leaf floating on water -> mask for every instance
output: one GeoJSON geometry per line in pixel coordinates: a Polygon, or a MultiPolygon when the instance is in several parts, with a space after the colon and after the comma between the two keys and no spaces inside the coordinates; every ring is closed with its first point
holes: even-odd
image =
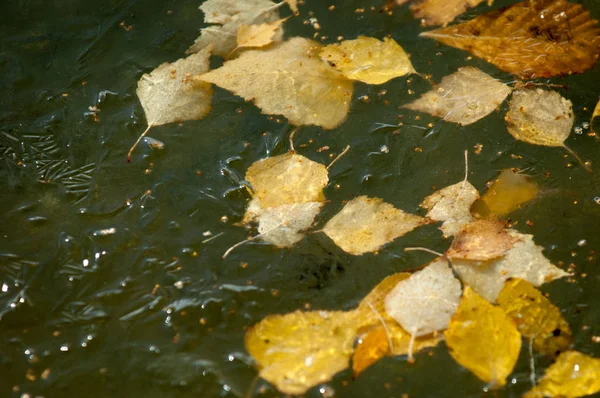
{"type": "MultiPolygon", "coordinates": [[[[185,52],[189,54],[200,51],[211,44],[214,46],[213,54],[225,57],[232,52],[237,45],[236,40],[238,30],[242,24],[253,25],[259,25],[263,23],[275,22],[280,19],[276,4],[268,0],[207,0],[199,7],[204,13],[204,23],[215,24],[201,30],[201,34],[196,40],[194,44],[185,52]]],[[[281,28],[273,38],[273,41],[282,41],[283,32],[281,28]]]]}
{"type": "Polygon", "coordinates": [[[590,128],[591,132],[594,132],[594,119],[600,116],[600,100],[596,105],[594,109],[593,113],[590,120],[590,128]]]}
{"type": "Polygon", "coordinates": [[[288,5],[289,6],[293,13],[297,15],[299,12],[298,6],[297,4],[297,0],[285,0],[285,1],[288,5]]]}
{"type": "Polygon", "coordinates": [[[190,120],[200,120],[210,113],[213,90],[209,84],[191,78],[191,76],[206,72],[209,68],[209,60],[213,46],[209,46],[197,53],[171,63],[164,63],[148,74],[144,74],[138,82],[136,93],[140,100],[146,116],[148,127],[133,146],[128,155],[128,161],[131,153],[135,147],[145,135],[151,127],[165,124],[190,120]]]}
{"type": "Polygon", "coordinates": [[[326,224],[323,231],[328,236],[344,251],[354,255],[360,255],[378,250],[384,245],[422,225],[426,221],[419,216],[408,214],[377,198],[370,198],[366,196],[360,196],[347,203],[345,207],[326,224]]]}
{"type": "Polygon", "coordinates": [[[297,311],[283,315],[270,315],[246,332],[245,347],[256,361],[260,370],[259,376],[276,386],[278,390],[284,393],[297,395],[305,393],[309,388],[329,380],[338,372],[348,367],[356,333],[356,325],[353,319],[354,312],[330,311],[321,311],[305,312],[297,311]]]}
{"type": "Polygon", "coordinates": [[[533,180],[529,177],[509,169],[504,169],[497,179],[493,181],[482,198],[476,201],[471,208],[473,215],[478,218],[487,218],[491,216],[503,217],[515,210],[525,203],[537,197],[539,189],[533,180]]]}
{"type": "Polygon", "coordinates": [[[456,72],[443,78],[441,83],[412,103],[402,106],[406,108],[427,113],[437,117],[442,117],[445,121],[468,125],[480,120],[491,113],[502,103],[512,90],[510,87],[474,67],[462,67],[456,72]]]}
{"type": "Polygon", "coordinates": [[[560,397],[571,398],[581,397],[594,394],[600,391],[600,359],[591,357],[576,351],[567,351],[559,356],[554,364],[549,367],[538,385],[524,395],[524,398],[560,397]]]}
{"type": "MultiPolygon", "coordinates": [[[[470,8],[474,7],[485,0],[416,0],[411,4],[410,8],[415,18],[422,19],[422,24],[426,26],[444,25],[444,26],[451,22],[459,15],[465,12],[470,8]]],[[[493,0],[488,0],[488,4],[491,4],[493,0]]]]}
{"type": "Polygon", "coordinates": [[[596,20],[591,19],[588,11],[578,4],[570,3],[565,0],[541,0],[521,2],[509,7],[481,15],[471,21],[423,33],[419,35],[435,39],[447,45],[466,50],[503,70],[525,79],[529,79],[577,73],[581,73],[595,65],[600,51],[600,29],[596,20]]]}
{"type": "Polygon", "coordinates": [[[476,220],[466,225],[455,237],[451,245],[446,254],[451,260],[458,259],[480,261],[486,261],[500,257],[513,247],[515,243],[518,239],[511,235],[504,227],[504,223],[494,220],[476,220]]]}
{"type": "Polygon", "coordinates": [[[394,78],[416,72],[413,67],[408,56],[399,44],[391,38],[384,38],[383,42],[375,38],[360,36],[354,40],[348,40],[326,46],[320,51],[320,57],[342,73],[348,79],[361,81],[368,84],[382,84],[394,78]]]}
{"type": "Polygon", "coordinates": [[[254,196],[260,200],[260,206],[264,208],[296,203],[317,202],[324,201],[323,189],[328,184],[328,172],[325,166],[296,153],[288,153],[281,155],[267,158],[257,161],[250,166],[246,174],[246,179],[252,185],[254,196]]]}
{"type": "Polygon", "coordinates": [[[423,336],[447,328],[450,319],[455,312],[459,304],[462,291],[460,281],[455,278],[446,258],[440,258],[430,264],[424,269],[413,274],[408,278],[398,283],[394,289],[388,294],[385,300],[385,310],[393,318],[407,331],[414,336],[423,336]]]}
{"type": "Polygon", "coordinates": [[[467,181],[454,184],[435,192],[424,199],[420,206],[428,210],[426,217],[435,221],[443,221],[441,229],[445,237],[453,236],[467,224],[473,220],[470,210],[471,206],[479,197],[479,193],[475,187],[467,181]]]}
{"type": "Polygon", "coordinates": [[[247,47],[262,47],[273,43],[274,38],[278,31],[280,30],[281,26],[288,18],[284,18],[273,22],[260,24],[261,25],[250,25],[242,24],[237,31],[237,45],[236,49],[247,47]]]}
{"type": "Polygon", "coordinates": [[[386,297],[395,287],[399,282],[410,277],[410,273],[403,272],[393,274],[387,277],[371,290],[369,294],[361,301],[357,309],[359,316],[361,328],[370,327],[380,322],[382,318],[384,318],[388,316],[385,310],[385,301],[386,297]]]}
{"type": "Polygon", "coordinates": [[[492,305],[477,294],[468,285],[465,289],[459,308],[452,319],[448,329],[444,334],[449,351],[453,358],[461,365],[469,370],[482,380],[492,384],[492,387],[499,387],[504,385],[507,377],[512,371],[519,356],[521,345],[521,336],[517,330],[512,319],[507,316],[501,308],[492,305]]]}
{"type": "Polygon", "coordinates": [[[520,333],[525,337],[533,339],[533,346],[537,351],[547,355],[555,356],[569,348],[572,342],[572,333],[568,324],[562,316],[558,308],[551,303],[545,296],[530,283],[521,279],[511,279],[506,282],[497,299],[499,305],[515,322],[520,333]]]}
{"type": "Polygon", "coordinates": [[[324,204],[323,202],[306,202],[302,203],[285,204],[276,207],[262,208],[257,216],[259,224],[258,229],[261,239],[275,245],[280,248],[292,246],[304,237],[304,231],[310,228],[315,218],[324,204]]]}
{"type": "Polygon", "coordinates": [[[532,235],[523,234],[509,229],[508,234],[517,240],[512,249],[508,250],[503,257],[484,262],[456,259],[452,259],[452,266],[463,281],[471,286],[474,291],[491,302],[495,301],[503,287],[506,280],[513,278],[518,278],[526,280],[536,286],[570,275],[568,273],[553,265],[542,254],[543,248],[534,244],[532,235]]]}
{"type": "Polygon", "coordinates": [[[199,80],[213,83],[232,92],[248,101],[252,100],[265,114],[278,114],[287,117],[292,124],[299,125],[313,124],[328,129],[335,128],[344,121],[348,112],[354,86],[338,72],[322,61],[317,56],[320,47],[318,43],[307,39],[296,37],[263,51],[249,50],[240,55],[237,59],[226,62],[222,67],[200,76],[199,80]]]}

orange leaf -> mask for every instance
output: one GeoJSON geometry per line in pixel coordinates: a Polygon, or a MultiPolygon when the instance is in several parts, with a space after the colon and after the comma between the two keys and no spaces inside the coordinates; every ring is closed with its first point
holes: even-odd
{"type": "Polygon", "coordinates": [[[390,349],[388,336],[386,330],[382,325],[373,330],[363,339],[361,344],[357,347],[353,356],[353,377],[355,378],[367,368],[385,356],[390,354],[390,349]]]}

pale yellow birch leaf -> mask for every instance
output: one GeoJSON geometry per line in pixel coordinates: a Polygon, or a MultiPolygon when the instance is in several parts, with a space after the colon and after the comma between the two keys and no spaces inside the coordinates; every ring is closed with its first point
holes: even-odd
{"type": "Polygon", "coordinates": [[[242,24],[239,28],[237,34],[237,48],[250,47],[262,47],[272,43],[274,37],[281,27],[281,25],[289,18],[285,18],[273,22],[260,24],[261,25],[250,25],[242,24]]]}
{"type": "Polygon", "coordinates": [[[475,187],[467,181],[454,184],[437,191],[425,198],[420,206],[428,210],[426,217],[434,221],[443,221],[441,229],[445,237],[453,236],[458,232],[467,224],[473,220],[470,210],[472,205],[479,197],[479,193],[475,187]]]}
{"type": "Polygon", "coordinates": [[[501,256],[511,249],[518,240],[505,229],[504,223],[496,220],[484,220],[476,220],[464,226],[462,230],[457,233],[450,247],[445,254],[453,261],[456,259],[480,261],[485,261],[497,258],[501,256]]]}

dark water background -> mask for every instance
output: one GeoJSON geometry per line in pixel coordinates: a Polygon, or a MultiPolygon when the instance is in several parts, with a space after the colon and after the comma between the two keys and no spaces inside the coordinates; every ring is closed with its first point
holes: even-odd
{"type": "MultiPolygon", "coordinates": [[[[291,126],[260,114],[256,107],[217,87],[212,112],[206,119],[154,128],[150,135],[166,143],[165,151],[152,153],[142,144],[129,165],[124,155],[147,123],[134,91],[139,77],[163,62],[179,59],[203,26],[199,0],[164,1],[6,0],[0,18],[0,397],[205,397],[239,397],[245,395],[257,373],[243,347],[244,329],[271,313],[284,313],[309,305],[314,309],[350,309],[385,276],[432,260],[429,254],[402,251],[404,246],[423,246],[442,251],[449,245],[434,226],[423,227],[386,246],[378,255],[352,256],[344,253],[325,237],[315,233],[288,251],[257,243],[241,247],[225,260],[220,259],[226,248],[248,236],[245,229],[232,225],[242,217],[248,196],[238,183],[251,163],[266,156],[286,153],[291,126]],[[89,110],[93,105],[99,109],[97,122],[89,110]],[[208,232],[219,237],[205,244],[208,232]]],[[[559,148],[538,147],[515,141],[507,132],[502,118],[507,106],[471,126],[463,127],[397,108],[431,87],[419,76],[396,79],[379,87],[357,84],[348,120],[332,132],[306,126],[297,134],[296,147],[314,140],[299,153],[325,164],[349,143],[351,151],[332,168],[326,196],[330,201],[318,218],[322,224],[341,208],[341,202],[359,194],[377,196],[408,212],[419,212],[418,203],[432,191],[463,179],[463,150],[470,149],[470,181],[480,190],[505,167],[524,168],[544,190],[543,196],[511,216],[520,231],[533,234],[553,263],[577,264],[577,284],[562,280],[543,286],[573,328],[575,349],[599,357],[600,346],[591,339],[600,333],[600,273],[594,252],[600,249],[600,206],[593,199],[600,195],[600,155],[596,138],[573,134],[566,143],[595,166],[593,174],[588,174],[559,148]],[[396,135],[391,128],[372,131],[376,123],[396,123],[402,114],[404,125],[396,135]],[[481,155],[472,153],[476,143],[484,145],[481,155]],[[379,152],[385,144],[390,153],[379,152]],[[368,94],[370,102],[358,100],[368,94]],[[326,145],[331,151],[316,151],[326,145]]],[[[328,43],[342,37],[392,35],[411,55],[416,70],[437,80],[464,65],[473,65],[508,83],[513,77],[468,54],[417,36],[423,30],[405,6],[390,16],[379,13],[382,0],[306,0],[299,17],[286,22],[286,36],[312,37],[316,30],[304,21],[312,10],[328,43]]],[[[339,397],[474,397],[517,397],[530,387],[528,355],[526,347],[505,389],[484,394],[484,384],[454,362],[443,343],[430,356],[422,352],[410,366],[404,357],[384,358],[352,382],[349,370],[338,374],[324,391],[339,397]]],[[[573,101],[577,128],[587,122],[600,93],[599,65],[585,74],[549,80],[569,87],[560,93],[573,101]]],[[[258,381],[256,396],[280,396],[270,385],[258,381]]],[[[600,2],[584,0],[580,2],[600,19],[600,2]]],[[[542,375],[549,361],[536,356],[537,374],[542,375]]],[[[469,19],[488,8],[484,4],[460,18],[469,19]]],[[[318,397],[323,394],[315,387],[306,396],[318,397]]],[[[493,8],[516,2],[498,0],[493,8]]]]}

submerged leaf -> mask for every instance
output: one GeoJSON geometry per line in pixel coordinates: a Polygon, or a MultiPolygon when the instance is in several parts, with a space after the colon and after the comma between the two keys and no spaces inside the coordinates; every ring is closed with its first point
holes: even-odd
{"type": "Polygon", "coordinates": [[[571,101],[563,98],[557,92],[545,90],[538,88],[523,88],[515,91],[511,99],[509,109],[505,117],[509,133],[516,139],[532,144],[538,145],[563,147],[565,141],[571,133],[574,118],[571,101]]]}
{"type": "Polygon", "coordinates": [[[467,181],[451,185],[433,193],[424,199],[420,206],[428,210],[427,217],[434,221],[444,221],[440,228],[446,237],[454,235],[459,231],[467,224],[473,220],[470,210],[472,203],[479,198],[479,194],[476,188],[467,181]]]}
{"type": "Polygon", "coordinates": [[[209,113],[211,108],[211,101],[213,90],[209,84],[190,79],[191,76],[206,72],[209,68],[209,59],[211,52],[210,46],[200,52],[178,60],[172,63],[164,63],[148,74],[144,74],[139,80],[136,92],[142,105],[149,126],[156,126],[176,122],[201,119],[209,113]]]}
{"type": "Polygon", "coordinates": [[[500,257],[513,247],[515,242],[519,240],[508,233],[502,222],[494,220],[476,220],[466,225],[455,237],[451,245],[446,254],[452,260],[458,259],[480,261],[485,261],[500,257]]]}
{"type": "Polygon", "coordinates": [[[348,40],[326,46],[320,51],[320,57],[342,73],[348,79],[361,81],[370,84],[382,84],[394,78],[411,73],[416,73],[407,55],[399,44],[390,38],[384,38],[383,42],[371,37],[360,36],[354,40],[348,40]]]}
{"type": "Polygon", "coordinates": [[[311,227],[314,220],[324,204],[323,202],[305,202],[301,203],[286,204],[275,207],[262,208],[257,215],[259,224],[258,229],[261,239],[275,245],[280,248],[292,246],[304,237],[304,231],[311,227]]]}
{"type": "Polygon", "coordinates": [[[270,315],[254,326],[245,334],[245,348],[256,361],[260,369],[260,376],[276,386],[279,391],[288,394],[302,394],[315,385],[328,381],[338,372],[348,367],[356,332],[356,326],[352,319],[353,312],[331,311],[319,311],[305,312],[298,311],[282,315],[270,315]]]}
{"type": "Polygon", "coordinates": [[[538,385],[524,395],[524,398],[560,397],[571,398],[581,397],[594,394],[600,392],[600,360],[583,354],[576,351],[567,351],[559,356],[554,364],[549,367],[538,385]]]}
{"type": "Polygon", "coordinates": [[[250,47],[262,47],[272,43],[276,33],[280,30],[281,26],[287,19],[287,18],[275,21],[258,25],[250,25],[242,24],[237,31],[237,48],[250,47]]]}
{"type": "Polygon", "coordinates": [[[451,321],[448,329],[444,334],[449,351],[453,358],[461,365],[468,369],[483,381],[491,383],[493,387],[505,385],[506,377],[512,372],[518,358],[521,346],[521,337],[514,324],[513,320],[507,316],[501,308],[492,305],[474,292],[470,287],[466,287],[459,308],[451,321]]]}
{"type": "Polygon", "coordinates": [[[543,248],[533,243],[533,236],[519,233],[513,230],[507,230],[510,236],[517,240],[512,249],[508,250],[503,257],[483,262],[457,259],[453,259],[452,266],[463,281],[468,284],[479,294],[491,302],[495,301],[504,285],[505,281],[511,278],[518,278],[526,280],[535,286],[539,286],[552,280],[568,276],[569,274],[553,265],[542,254],[543,248]]]}
{"type": "MultiPolygon", "coordinates": [[[[225,57],[235,49],[237,45],[236,41],[238,29],[244,24],[252,24],[259,25],[263,23],[275,22],[280,19],[275,2],[267,0],[207,0],[199,7],[204,13],[204,22],[214,24],[201,30],[201,34],[194,43],[185,53],[194,53],[199,51],[211,44],[214,46],[213,54],[225,57]]],[[[273,41],[281,41],[283,33],[280,28],[277,33],[273,38],[273,41]]]]}
{"type": "Polygon", "coordinates": [[[342,250],[354,255],[358,255],[378,250],[384,245],[422,225],[425,220],[419,216],[408,214],[377,198],[370,198],[366,196],[360,196],[347,203],[345,207],[326,224],[323,230],[342,250]]]}
{"type": "Polygon", "coordinates": [[[499,305],[515,322],[519,331],[524,337],[532,339],[534,349],[544,354],[554,356],[570,347],[572,340],[572,333],[568,324],[562,316],[558,308],[551,303],[545,296],[530,283],[521,279],[511,279],[506,282],[497,299],[499,305]]]}
{"type": "Polygon", "coordinates": [[[385,299],[385,311],[413,336],[420,336],[446,329],[450,319],[459,305],[461,293],[461,284],[454,276],[446,259],[440,258],[432,263],[422,270],[412,274],[409,278],[398,283],[385,299]]]}
{"type": "Polygon", "coordinates": [[[509,7],[481,15],[470,21],[432,31],[421,33],[421,36],[433,38],[447,45],[466,50],[506,71],[525,79],[548,77],[582,72],[593,67],[597,60],[600,49],[599,27],[596,20],[591,19],[588,11],[578,4],[570,3],[565,0],[540,0],[520,2],[509,7]]]}
{"type": "MultiPolygon", "coordinates": [[[[474,7],[485,0],[414,0],[412,3],[410,8],[415,18],[422,18],[422,24],[426,26],[442,25],[446,25],[454,20],[459,15],[465,12],[470,8],[474,7]]],[[[489,5],[494,0],[487,0],[489,5]]]]}
{"type": "Polygon", "coordinates": [[[324,201],[323,189],[328,184],[328,172],[326,167],[303,156],[293,153],[287,153],[282,155],[262,159],[252,164],[247,170],[246,179],[252,185],[254,196],[260,200],[260,206],[264,208],[273,207],[288,204],[324,201]]]}
{"type": "Polygon", "coordinates": [[[504,169],[496,180],[495,179],[481,198],[475,202],[471,208],[473,215],[479,218],[487,218],[491,216],[501,217],[510,213],[525,203],[537,197],[539,190],[537,186],[530,177],[513,171],[510,169],[504,169]]]}
{"type": "Polygon", "coordinates": [[[316,55],[320,47],[318,43],[304,38],[293,38],[263,51],[251,50],[242,53],[237,59],[226,62],[222,67],[200,76],[199,80],[213,83],[232,92],[248,101],[252,100],[265,114],[279,114],[287,117],[292,124],[299,125],[313,124],[328,129],[335,128],[344,121],[348,112],[354,86],[338,72],[319,59],[316,55]]]}
{"type": "Polygon", "coordinates": [[[446,121],[467,125],[471,124],[485,117],[495,110],[506,98],[512,89],[508,86],[474,67],[462,67],[456,72],[443,78],[440,84],[413,102],[402,107],[410,109],[425,112],[437,117],[441,117],[446,121]]]}

